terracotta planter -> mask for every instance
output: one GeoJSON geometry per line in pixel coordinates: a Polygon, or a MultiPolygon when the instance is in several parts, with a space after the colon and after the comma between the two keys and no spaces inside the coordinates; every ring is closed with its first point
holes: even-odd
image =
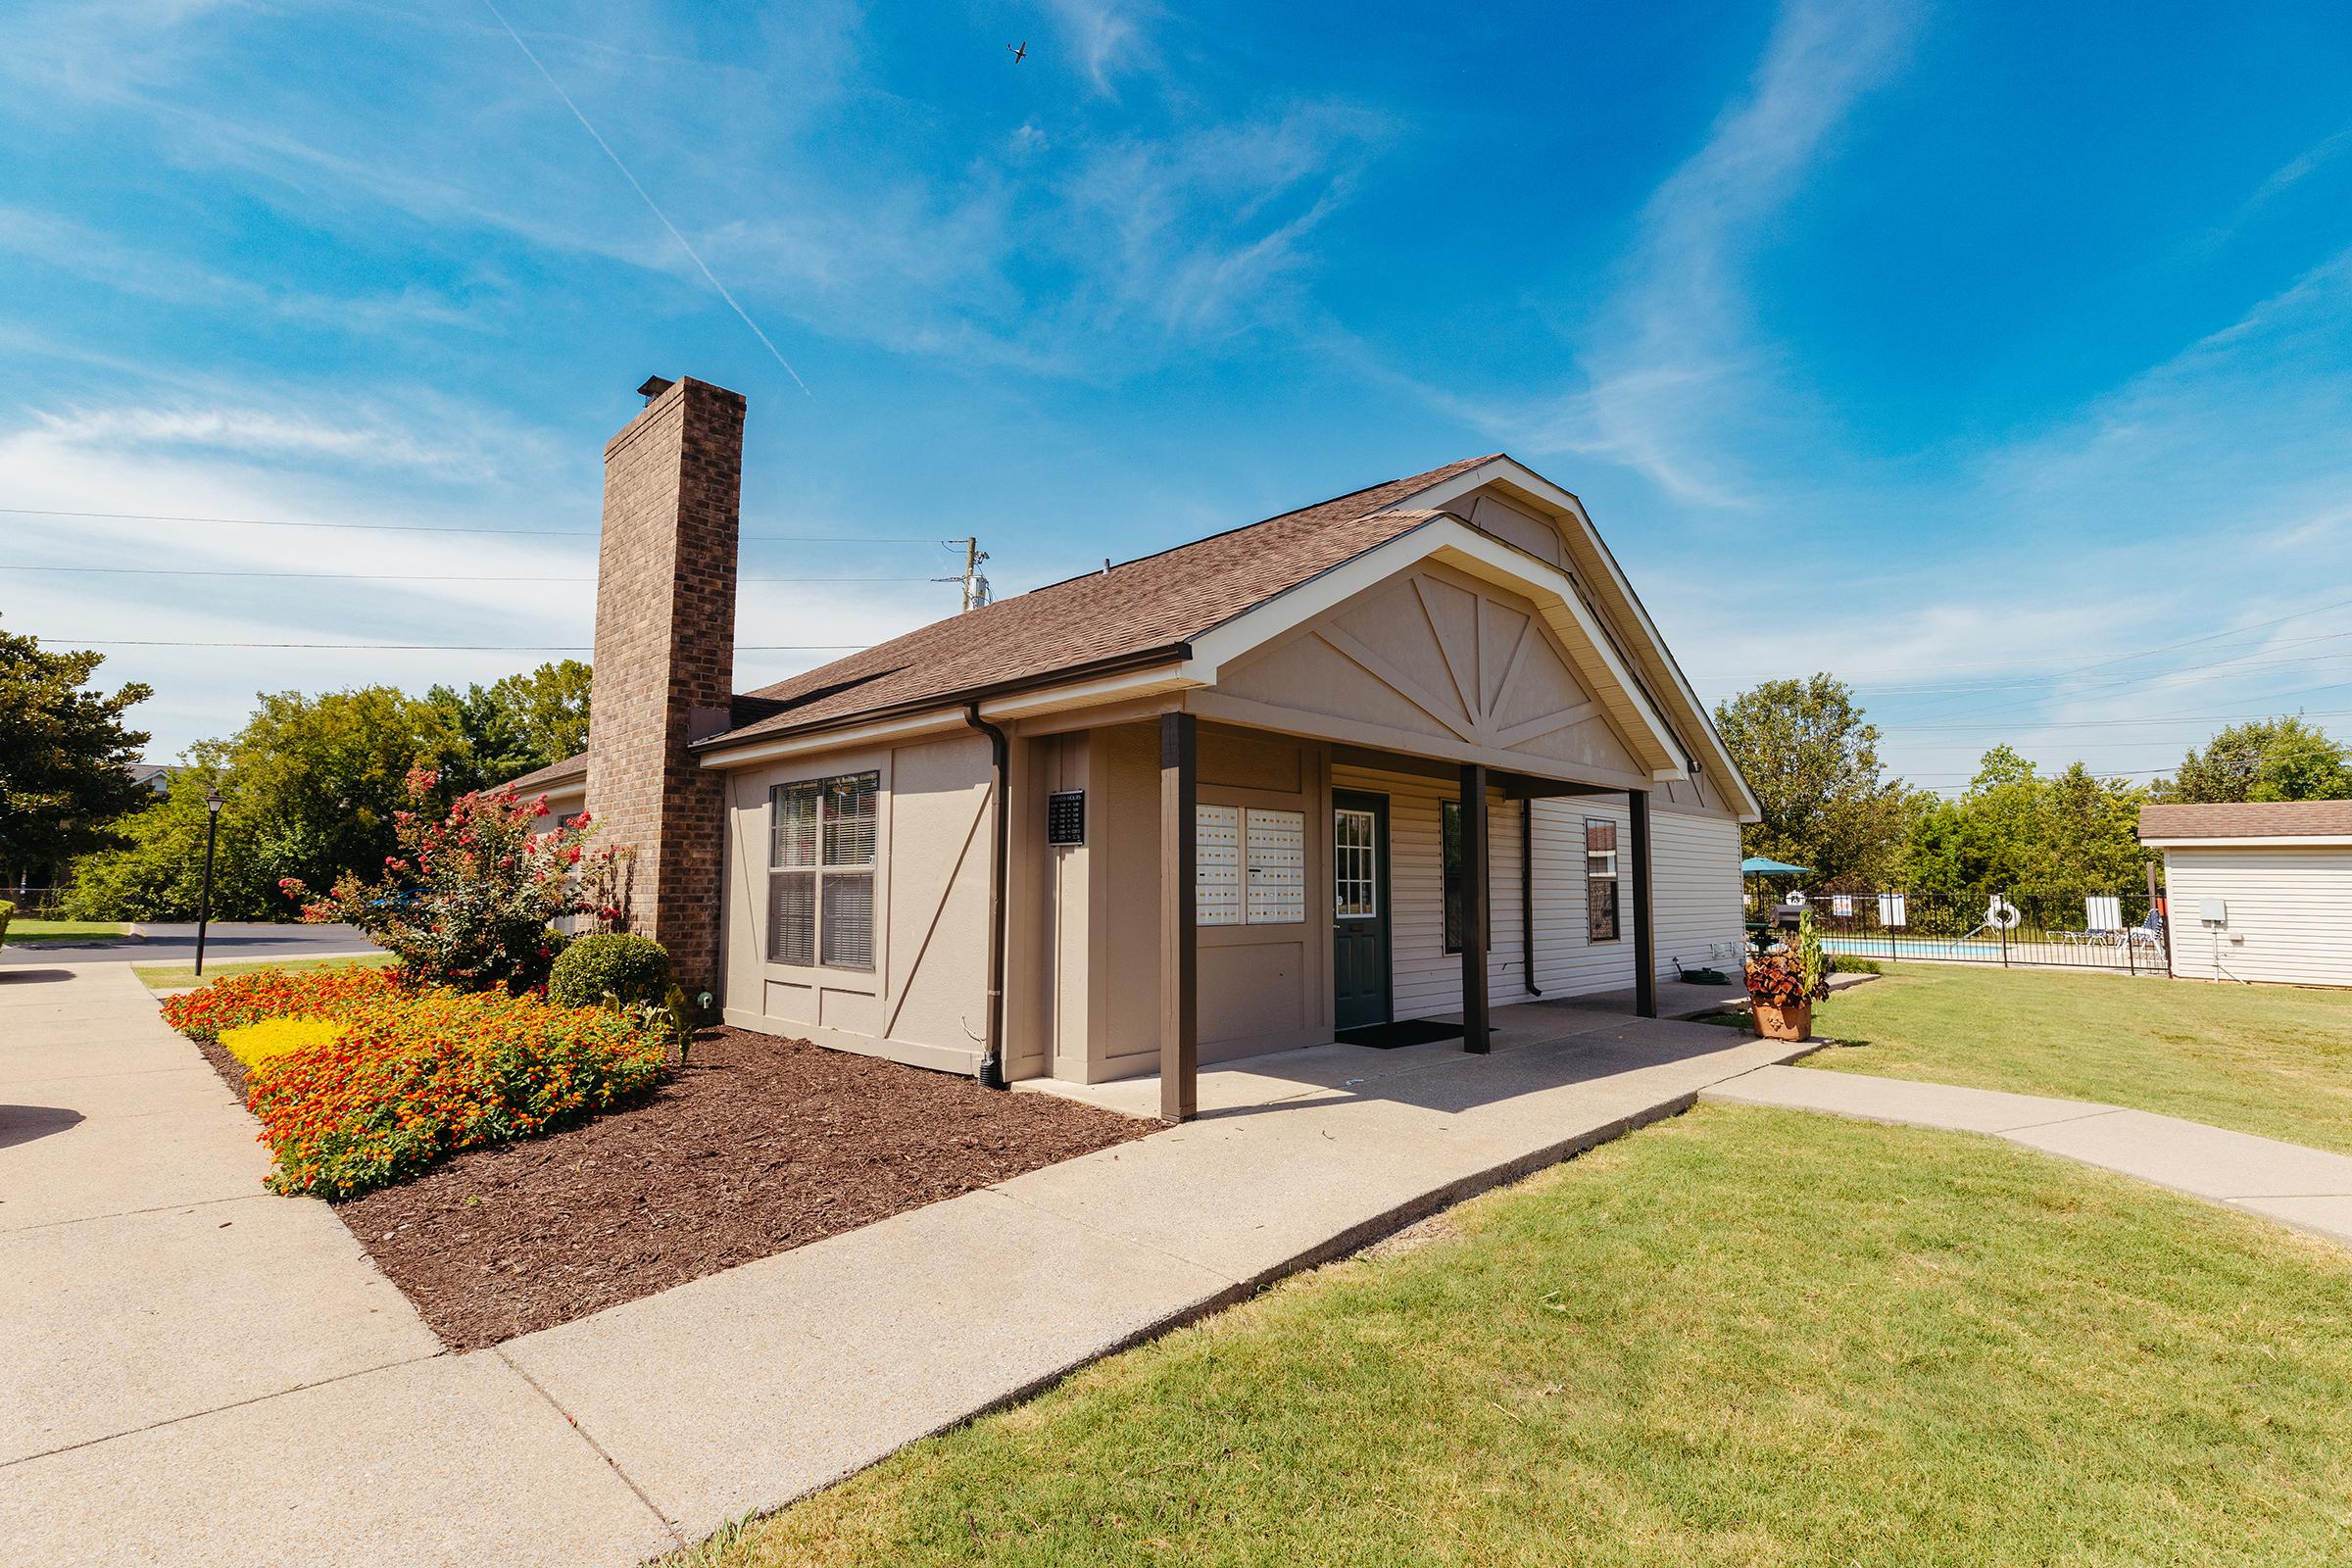
{"type": "Polygon", "coordinates": [[[1757,1036],[1762,1039],[1800,1042],[1810,1038],[1813,1003],[1809,1000],[1786,1006],[1777,1005],[1759,1001],[1753,1002],[1752,1008],[1757,1036]]]}

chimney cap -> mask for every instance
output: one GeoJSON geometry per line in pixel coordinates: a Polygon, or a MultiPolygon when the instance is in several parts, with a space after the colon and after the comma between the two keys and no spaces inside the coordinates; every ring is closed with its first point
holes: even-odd
{"type": "Polygon", "coordinates": [[[651,375],[637,389],[638,393],[649,402],[662,394],[675,384],[673,380],[657,375],[651,375]]]}

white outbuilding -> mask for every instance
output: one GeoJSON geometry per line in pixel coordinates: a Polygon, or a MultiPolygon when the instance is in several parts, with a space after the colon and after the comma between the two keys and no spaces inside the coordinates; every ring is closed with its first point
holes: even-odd
{"type": "Polygon", "coordinates": [[[2352,986],[2352,800],[2316,802],[2150,806],[2141,808],[2137,838],[2163,854],[2173,973],[2178,977],[2326,986],[2352,986]]]}

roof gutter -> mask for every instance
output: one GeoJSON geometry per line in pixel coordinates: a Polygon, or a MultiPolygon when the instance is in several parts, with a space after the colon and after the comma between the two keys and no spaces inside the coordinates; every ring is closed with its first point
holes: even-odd
{"type": "Polygon", "coordinates": [[[988,895],[988,988],[984,1045],[976,1075],[983,1089],[1004,1090],[1008,1087],[1004,1068],[1004,1041],[1007,862],[1010,816],[1006,799],[1009,746],[1005,731],[982,718],[978,701],[965,705],[964,715],[967,725],[989,737],[992,753],[993,780],[992,808],[994,816],[988,895]]]}
{"type": "Polygon", "coordinates": [[[754,734],[742,732],[714,736],[688,747],[709,760],[735,749],[782,739],[817,735],[923,712],[942,712],[959,706],[973,712],[981,703],[1025,692],[1045,690],[1092,677],[1189,660],[1194,650],[1187,640],[1056,668],[1051,672],[970,687],[860,710],[857,712],[804,726],[785,725],[754,734]]]}

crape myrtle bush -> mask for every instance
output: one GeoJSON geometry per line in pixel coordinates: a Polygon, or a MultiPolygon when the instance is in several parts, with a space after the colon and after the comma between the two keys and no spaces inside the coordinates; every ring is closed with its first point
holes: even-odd
{"type": "Polygon", "coordinates": [[[618,911],[598,906],[585,892],[612,858],[612,850],[588,850],[592,827],[587,815],[542,830],[548,814],[544,798],[525,801],[510,791],[462,795],[443,812],[434,806],[438,774],[421,768],[408,775],[409,808],[394,813],[398,853],[385,858],[382,876],[369,883],[347,871],[324,895],[315,895],[300,879],[284,878],[280,887],[300,904],[305,922],[349,922],[396,956],[411,979],[471,991],[500,988],[516,993],[542,988],[566,939],[553,923],[566,916],[592,913],[609,920],[618,911]]]}
{"type": "Polygon", "coordinates": [[[340,1199],[410,1178],[443,1152],[542,1133],[623,1102],[662,1080],[667,1037],[658,1020],[602,1007],[566,1008],[528,995],[421,986],[381,970],[267,971],[223,977],[165,1004],[167,1021],[202,1039],[278,1019],[317,1021],[315,1040],[275,1054],[253,1053],[246,1083],[248,1104],[260,1120],[275,1165],[268,1183],[278,1192],[340,1199]]]}
{"type": "Polygon", "coordinates": [[[556,960],[549,979],[549,1000],[569,1006],[598,1005],[611,997],[620,1004],[663,1003],[670,988],[671,969],[668,954],[657,941],[638,935],[611,932],[588,935],[571,944],[556,960]]]}

